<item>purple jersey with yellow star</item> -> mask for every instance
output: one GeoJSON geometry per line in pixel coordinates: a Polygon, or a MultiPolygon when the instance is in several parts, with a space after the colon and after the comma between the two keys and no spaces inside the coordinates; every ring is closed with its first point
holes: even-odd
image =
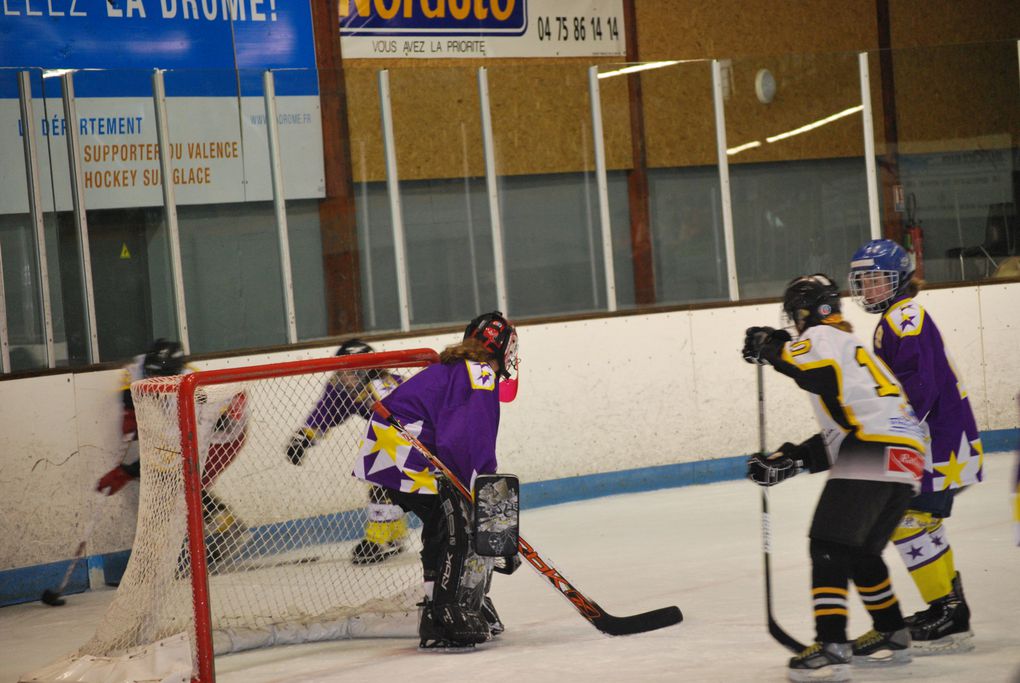
{"type": "MultiPolygon", "coordinates": [[[[500,407],[496,374],[488,364],[462,360],[429,366],[402,384],[382,401],[400,423],[447,466],[463,484],[471,488],[476,475],[496,472],[495,449],[500,407]]],[[[363,438],[355,465],[354,476],[390,489],[413,493],[432,494],[437,493],[434,473],[424,456],[393,427],[378,417],[373,417],[363,438]]]]}
{"type": "Polygon", "coordinates": [[[940,491],[962,487],[982,480],[983,452],[979,431],[964,387],[951,361],[938,328],[922,306],[912,298],[906,297],[894,302],[879,322],[874,335],[874,351],[889,367],[905,390],[915,412],[929,432],[931,440],[922,482],[922,492],[940,491]]]}

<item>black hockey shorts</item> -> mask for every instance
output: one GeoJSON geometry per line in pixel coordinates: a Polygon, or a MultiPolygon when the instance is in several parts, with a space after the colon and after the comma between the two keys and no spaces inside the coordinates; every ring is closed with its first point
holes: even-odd
{"type": "Polygon", "coordinates": [[[812,540],[825,541],[859,549],[870,555],[880,554],[898,525],[914,494],[912,486],[904,483],[843,479],[828,479],[817,505],[809,534],[812,540]]]}

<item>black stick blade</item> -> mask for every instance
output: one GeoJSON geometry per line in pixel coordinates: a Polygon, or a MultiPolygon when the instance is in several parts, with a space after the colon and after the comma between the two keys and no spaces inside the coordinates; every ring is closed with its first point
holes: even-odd
{"type": "Polygon", "coordinates": [[[618,617],[604,613],[591,619],[592,624],[600,631],[612,636],[636,634],[655,630],[678,624],[684,619],[679,607],[672,606],[634,615],[623,617],[618,617]]]}
{"type": "Polygon", "coordinates": [[[60,595],[60,593],[47,589],[42,594],[40,600],[45,604],[52,606],[63,606],[66,602],[60,595]]]}
{"type": "Polygon", "coordinates": [[[784,631],[778,623],[770,616],[768,622],[768,629],[771,636],[779,643],[795,654],[801,653],[807,646],[801,643],[784,631]]]}

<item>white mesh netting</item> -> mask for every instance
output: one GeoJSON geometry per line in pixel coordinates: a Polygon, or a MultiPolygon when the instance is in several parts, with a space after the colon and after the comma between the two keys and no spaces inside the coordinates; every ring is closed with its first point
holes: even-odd
{"type": "MultiPolygon", "coordinates": [[[[209,577],[210,625],[216,654],[274,644],[357,636],[413,635],[421,583],[419,523],[410,517],[407,533],[399,534],[400,522],[383,528],[398,535],[384,546],[393,553],[378,562],[353,562],[352,554],[365,535],[369,488],[350,474],[365,426],[364,411],[397,382],[417,369],[377,369],[369,372],[319,372],[197,387],[194,418],[201,462],[204,533],[209,577]],[[296,466],[287,451],[293,439],[302,435],[312,441],[296,466]]],[[[137,530],[131,557],[117,594],[94,637],[80,649],[79,655],[112,656],[186,632],[195,652],[195,627],[182,464],[177,390],[182,377],[164,377],[138,382],[131,388],[139,426],[142,472],[137,530]]]]}

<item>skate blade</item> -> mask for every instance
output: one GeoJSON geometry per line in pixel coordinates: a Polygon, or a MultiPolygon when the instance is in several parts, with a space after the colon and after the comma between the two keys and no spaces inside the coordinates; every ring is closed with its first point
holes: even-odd
{"type": "Polygon", "coordinates": [[[877,652],[867,655],[860,656],[856,655],[852,657],[852,663],[854,667],[869,668],[873,668],[906,665],[912,661],[912,655],[910,650],[881,650],[877,652]]]}
{"type": "Polygon", "coordinates": [[[448,654],[461,654],[475,651],[475,644],[467,645],[434,645],[430,646],[420,645],[418,647],[419,652],[427,653],[448,654]]]}
{"type": "Polygon", "coordinates": [[[393,549],[389,549],[369,555],[352,555],[351,562],[355,565],[361,566],[378,564],[401,553],[404,548],[397,548],[393,549]]]}
{"type": "Polygon", "coordinates": [[[823,681],[842,682],[851,680],[851,667],[847,664],[837,664],[815,669],[788,669],[788,679],[797,683],[813,683],[823,681]]]}
{"type": "Polygon", "coordinates": [[[936,640],[928,641],[914,641],[912,646],[915,655],[920,657],[947,654],[968,652],[974,649],[973,632],[969,631],[961,633],[952,634],[936,640]]]}

